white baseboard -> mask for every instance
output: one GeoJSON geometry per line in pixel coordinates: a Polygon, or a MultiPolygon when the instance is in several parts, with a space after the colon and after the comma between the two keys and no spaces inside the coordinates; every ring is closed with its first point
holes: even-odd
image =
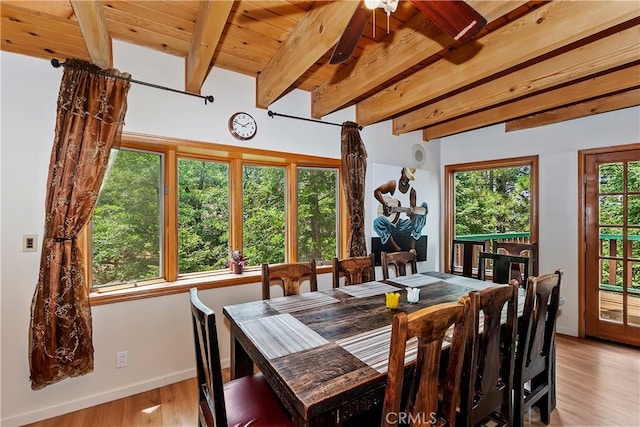
{"type": "Polygon", "coordinates": [[[556,327],[556,331],[557,333],[574,337],[578,337],[579,335],[578,331],[574,329],[568,328],[556,327]]]}
{"type": "MultiPolygon", "coordinates": [[[[76,411],[129,396],[195,377],[196,373],[195,368],[179,372],[171,373],[165,376],[153,378],[119,388],[108,390],[69,402],[19,414],[0,420],[0,425],[7,427],[21,426],[76,411]]],[[[229,363],[228,358],[226,363],[229,363]]]]}

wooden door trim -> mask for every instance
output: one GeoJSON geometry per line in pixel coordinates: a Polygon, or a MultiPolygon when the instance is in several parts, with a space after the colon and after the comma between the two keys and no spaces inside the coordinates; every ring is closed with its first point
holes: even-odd
{"type": "Polygon", "coordinates": [[[585,337],[586,333],[586,229],[586,158],[590,155],[595,155],[640,149],[640,142],[638,143],[578,150],[578,232],[578,331],[579,337],[585,337]]]}

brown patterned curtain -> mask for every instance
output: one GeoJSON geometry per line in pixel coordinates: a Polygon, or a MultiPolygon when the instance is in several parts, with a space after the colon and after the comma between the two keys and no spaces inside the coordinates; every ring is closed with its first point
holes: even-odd
{"type": "Polygon", "coordinates": [[[367,153],[359,132],[357,123],[347,121],[342,124],[341,143],[341,174],[346,196],[349,225],[348,256],[366,256],[367,252],[364,225],[365,212],[364,208],[366,167],[367,153]]]}
{"type": "Polygon", "coordinates": [[[32,389],[37,390],[66,378],[85,374],[93,371],[92,321],[88,293],[84,280],[82,256],[75,238],[91,217],[105,172],[111,148],[119,137],[126,110],[126,98],[131,82],[104,75],[108,74],[128,79],[129,75],[113,70],[102,73],[97,66],[78,60],[67,60],[59,93],[54,141],[50,161],[45,204],[45,228],[39,275],[31,306],[30,345],[30,376],[32,389]]]}

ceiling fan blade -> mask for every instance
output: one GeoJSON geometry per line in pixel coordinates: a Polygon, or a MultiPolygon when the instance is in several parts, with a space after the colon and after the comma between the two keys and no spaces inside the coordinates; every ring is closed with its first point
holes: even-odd
{"type": "Polygon", "coordinates": [[[472,7],[462,0],[410,0],[413,5],[432,20],[433,22],[445,32],[453,37],[456,41],[467,42],[474,38],[487,23],[486,19],[472,7]]]}
{"type": "Polygon", "coordinates": [[[339,64],[344,62],[350,58],[368,22],[371,12],[370,10],[360,7],[355,11],[335,47],[332,55],[330,59],[330,64],[339,64]]]}

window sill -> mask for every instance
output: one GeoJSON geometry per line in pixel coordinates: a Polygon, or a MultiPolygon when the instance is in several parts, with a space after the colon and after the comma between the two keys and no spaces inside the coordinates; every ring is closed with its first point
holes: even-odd
{"type": "Polygon", "coordinates": [[[200,290],[261,282],[261,271],[259,267],[255,267],[244,270],[242,274],[234,274],[230,272],[218,272],[204,276],[181,278],[174,282],[162,282],[153,284],[137,286],[121,289],[90,293],[90,301],[92,306],[132,300],[162,296],[188,292],[190,288],[196,287],[200,290]]]}
{"type": "MultiPolygon", "coordinates": [[[[189,277],[181,278],[174,282],[161,282],[152,284],[137,286],[114,290],[108,290],[100,292],[91,292],[89,296],[91,306],[95,306],[133,300],[149,298],[189,292],[189,289],[195,287],[202,290],[254,283],[260,284],[262,275],[261,272],[261,267],[252,267],[244,270],[242,274],[234,274],[230,272],[223,271],[196,277],[189,277]]],[[[331,273],[331,265],[317,267],[317,274],[331,273]]]]}

